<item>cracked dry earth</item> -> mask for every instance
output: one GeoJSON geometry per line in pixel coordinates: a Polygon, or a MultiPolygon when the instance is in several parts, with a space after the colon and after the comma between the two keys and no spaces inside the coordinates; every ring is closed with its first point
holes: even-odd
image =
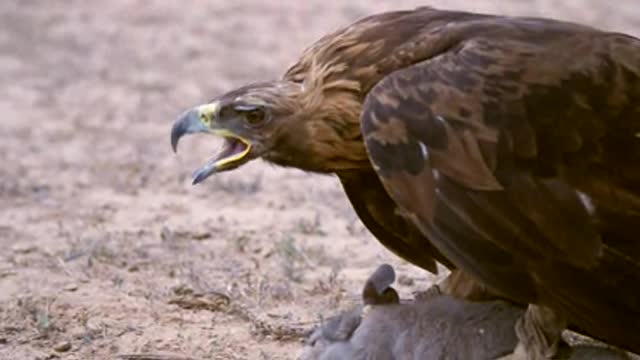
{"type": "Polygon", "coordinates": [[[334,178],[275,168],[257,161],[236,172],[216,176],[197,188],[189,185],[189,174],[220,145],[212,138],[186,139],[178,156],[171,152],[168,136],[172,121],[182,110],[246,82],[277,77],[309,43],[329,31],[365,15],[384,10],[428,5],[512,14],[546,15],[640,35],[640,4],[635,0],[603,1],[460,1],[290,1],[64,0],[7,0],[0,2],[0,300],[0,359],[143,359],[145,353],[161,359],[293,359],[300,352],[303,333],[319,320],[358,301],[362,282],[381,261],[392,263],[400,276],[397,287],[403,297],[427,288],[436,278],[389,254],[361,225],[334,178]]]}

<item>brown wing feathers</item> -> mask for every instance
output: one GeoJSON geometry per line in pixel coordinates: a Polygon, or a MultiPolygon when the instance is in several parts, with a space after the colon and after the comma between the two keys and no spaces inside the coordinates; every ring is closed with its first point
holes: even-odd
{"type": "Polygon", "coordinates": [[[385,191],[380,180],[372,169],[367,170],[341,171],[338,175],[347,196],[359,218],[373,235],[387,248],[406,260],[418,266],[435,274],[438,273],[436,261],[451,269],[456,267],[437,250],[417,228],[398,213],[398,207],[385,191]]]}
{"type": "Polygon", "coordinates": [[[582,27],[540,20],[486,19],[477,32],[444,54],[390,74],[372,89],[363,105],[362,128],[369,156],[389,193],[448,258],[500,292],[518,301],[543,303],[569,314],[572,325],[608,342],[635,351],[640,351],[640,324],[629,320],[640,318],[640,300],[634,289],[640,281],[640,243],[631,220],[639,218],[632,213],[640,196],[640,179],[635,172],[616,169],[624,158],[628,165],[640,162],[637,143],[632,139],[640,128],[639,92],[640,62],[634,62],[640,52],[640,41],[625,39],[627,50],[607,52],[620,38],[582,27]],[[416,194],[425,194],[423,199],[416,199],[416,194]],[[405,137],[392,136],[400,131],[405,137]]]}

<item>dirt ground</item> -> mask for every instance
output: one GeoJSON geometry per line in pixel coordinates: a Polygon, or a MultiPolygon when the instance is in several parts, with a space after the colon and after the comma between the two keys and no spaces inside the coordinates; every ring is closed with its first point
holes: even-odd
{"type": "Polygon", "coordinates": [[[640,35],[640,4],[636,0],[612,1],[499,0],[394,1],[295,1],[59,0],[6,0],[0,2],[0,336],[0,359],[136,359],[132,354],[169,354],[196,359],[292,359],[301,351],[301,335],[323,317],[356,302],[363,280],[381,261],[393,264],[400,275],[400,295],[410,297],[413,291],[426,289],[436,278],[400,260],[384,249],[361,225],[334,178],[272,167],[257,160],[238,171],[211,178],[201,186],[190,186],[190,171],[201,165],[218,145],[210,137],[186,139],[178,156],[170,150],[169,133],[173,119],[184,109],[246,82],[278,77],[307,44],[325,33],[365,15],[379,11],[425,5],[502,13],[552,16],[640,35]]]}

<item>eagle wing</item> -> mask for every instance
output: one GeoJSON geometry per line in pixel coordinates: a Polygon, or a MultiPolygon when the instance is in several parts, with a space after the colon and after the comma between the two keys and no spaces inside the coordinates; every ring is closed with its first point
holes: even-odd
{"type": "Polygon", "coordinates": [[[391,73],[375,85],[365,98],[360,122],[369,157],[386,190],[401,209],[448,259],[498,292],[519,302],[544,303],[568,314],[571,323],[595,337],[634,351],[640,351],[640,295],[631,289],[640,282],[640,242],[635,234],[640,218],[640,88],[640,41],[629,36],[604,33],[566,23],[538,23],[533,19],[525,19],[494,31],[488,27],[436,56],[391,73]]]}
{"type": "Polygon", "coordinates": [[[357,215],[370,232],[388,249],[404,259],[434,274],[438,274],[437,261],[450,269],[455,268],[451,262],[442,255],[420,231],[409,221],[397,213],[397,206],[385,190],[375,172],[371,169],[365,170],[344,171],[338,174],[344,190],[357,215]]]}

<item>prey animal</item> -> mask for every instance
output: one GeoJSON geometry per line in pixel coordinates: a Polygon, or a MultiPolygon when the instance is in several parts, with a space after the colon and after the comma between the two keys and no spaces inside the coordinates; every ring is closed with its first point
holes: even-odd
{"type": "MultiPolygon", "coordinates": [[[[525,308],[502,300],[470,301],[443,295],[430,295],[417,300],[401,301],[392,284],[396,274],[390,265],[383,264],[368,278],[362,292],[362,304],[327,319],[311,333],[299,360],[363,360],[367,359],[386,360],[441,360],[484,360],[495,359],[512,352],[518,343],[514,327],[517,320],[523,315],[525,308]]],[[[629,360],[629,355],[603,346],[582,344],[571,346],[563,343],[560,358],[570,360],[629,360]]]]}

